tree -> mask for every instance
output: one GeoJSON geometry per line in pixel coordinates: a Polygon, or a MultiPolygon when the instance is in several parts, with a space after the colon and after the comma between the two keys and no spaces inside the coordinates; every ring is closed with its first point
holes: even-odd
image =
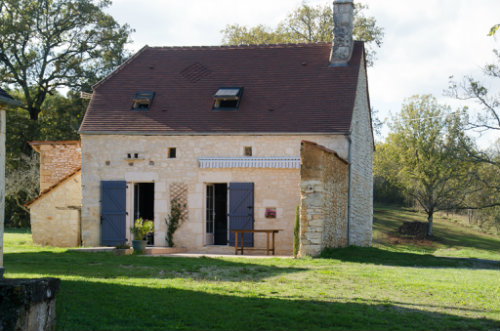
{"type": "Polygon", "coordinates": [[[0,0],[0,78],[2,82],[13,85],[21,90],[25,107],[29,114],[31,120],[37,120],[47,96],[53,94],[60,88],[87,89],[123,61],[126,54],[123,46],[129,41],[129,35],[132,31],[128,25],[120,25],[109,15],[102,11],[111,4],[110,0],[0,0]]]}
{"type": "Polygon", "coordinates": [[[414,200],[427,213],[428,225],[428,235],[432,237],[434,213],[440,210],[451,210],[464,207],[467,203],[467,199],[473,187],[471,183],[475,180],[473,163],[468,162],[465,151],[457,147],[459,140],[464,142],[467,140],[461,126],[461,116],[457,113],[451,113],[449,107],[438,104],[435,98],[430,95],[410,97],[403,106],[400,114],[394,119],[394,123],[391,127],[392,131],[387,138],[384,148],[386,163],[380,162],[379,166],[387,169],[386,175],[391,182],[404,188],[405,193],[414,200]]]}
{"type": "MultiPolygon", "coordinates": [[[[238,24],[227,25],[221,32],[223,33],[222,43],[228,45],[255,44],[290,43],[331,42],[333,34],[333,12],[330,4],[311,6],[304,3],[288,14],[287,18],[278,24],[276,28],[269,27],[264,25],[259,25],[252,27],[241,26],[238,24]]],[[[367,61],[368,65],[372,65],[375,57],[375,46],[380,47],[382,43],[382,39],[384,35],[383,29],[377,25],[375,18],[365,16],[363,12],[368,6],[356,3],[354,13],[353,32],[355,39],[365,41],[367,46],[367,61]]]]}
{"type": "MultiPolygon", "coordinates": [[[[486,65],[483,69],[483,82],[470,76],[465,76],[459,83],[451,77],[448,94],[457,99],[465,101],[472,101],[472,107],[467,106],[463,108],[467,113],[464,129],[479,132],[491,131],[494,132],[500,132],[500,95],[498,92],[498,85],[500,82],[500,50],[494,49],[495,62],[486,65]],[[487,87],[488,82],[493,84],[493,90],[487,87]]],[[[470,145],[465,142],[461,141],[461,145],[465,148],[470,158],[475,162],[481,165],[482,170],[478,173],[479,179],[484,185],[483,199],[476,200],[477,204],[476,208],[480,208],[491,207],[500,205],[500,182],[497,180],[492,180],[500,171],[500,160],[498,147],[484,150],[469,148],[470,145]],[[488,199],[484,199],[487,195],[488,199]]],[[[496,24],[490,29],[489,36],[494,36],[498,31],[500,24],[496,24]]]]}

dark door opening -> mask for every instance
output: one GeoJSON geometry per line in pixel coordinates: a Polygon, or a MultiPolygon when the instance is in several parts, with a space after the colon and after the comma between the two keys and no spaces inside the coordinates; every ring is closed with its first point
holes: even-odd
{"type": "MultiPolygon", "coordinates": [[[[139,218],[150,220],[154,222],[154,183],[134,183],[134,217],[133,221],[139,218]]],[[[154,233],[152,233],[147,235],[147,245],[154,245],[154,233]]]]}
{"type": "Polygon", "coordinates": [[[215,211],[214,220],[214,245],[227,245],[228,234],[227,219],[227,184],[214,184],[214,213],[215,211]]]}

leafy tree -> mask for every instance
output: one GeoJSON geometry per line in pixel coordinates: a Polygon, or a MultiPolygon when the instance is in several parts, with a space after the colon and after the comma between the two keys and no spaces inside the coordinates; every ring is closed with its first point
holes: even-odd
{"type": "Polygon", "coordinates": [[[428,224],[428,235],[432,237],[433,214],[440,210],[451,210],[464,207],[467,203],[467,199],[475,187],[470,184],[475,180],[473,164],[467,161],[467,154],[463,149],[457,148],[459,141],[467,141],[461,125],[461,118],[460,114],[450,112],[449,107],[438,104],[435,98],[430,95],[410,97],[403,106],[401,112],[394,120],[392,131],[387,138],[384,148],[385,160],[379,161],[377,166],[386,169],[385,176],[396,185],[404,188],[405,193],[415,201],[427,214],[428,224]]]}
{"type": "Polygon", "coordinates": [[[5,83],[13,85],[22,92],[23,102],[31,120],[37,120],[47,96],[55,93],[58,88],[86,89],[123,61],[125,56],[124,46],[129,40],[129,35],[132,31],[128,25],[121,26],[109,15],[102,11],[112,3],[108,0],[0,0],[0,79],[5,83]]]}
{"type": "MultiPolygon", "coordinates": [[[[222,43],[228,45],[255,44],[290,43],[331,42],[333,34],[333,14],[331,4],[311,6],[304,3],[288,14],[287,18],[278,24],[275,28],[262,25],[258,25],[254,27],[248,27],[237,24],[228,25],[222,30],[223,36],[222,43]]],[[[374,17],[368,17],[364,15],[363,11],[368,8],[366,5],[356,3],[354,11],[353,34],[355,38],[366,42],[367,46],[367,63],[372,66],[375,55],[375,46],[380,47],[384,35],[383,28],[379,27],[374,17]]]]}

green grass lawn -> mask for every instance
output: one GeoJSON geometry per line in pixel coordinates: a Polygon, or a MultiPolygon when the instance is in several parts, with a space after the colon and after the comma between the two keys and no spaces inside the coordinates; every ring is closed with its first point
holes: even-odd
{"type": "Polygon", "coordinates": [[[498,263],[472,259],[468,257],[498,259],[499,238],[459,228],[443,219],[436,220],[436,241],[413,241],[407,238],[399,238],[396,233],[397,226],[404,220],[421,218],[419,214],[387,207],[378,207],[375,212],[374,231],[374,247],[337,249],[325,252],[323,259],[303,259],[186,258],[176,257],[114,256],[110,253],[69,252],[64,249],[41,247],[32,244],[29,233],[7,230],[5,237],[5,259],[6,277],[58,277],[62,279],[61,288],[57,296],[56,330],[168,330],[172,329],[267,330],[319,330],[323,329],[358,330],[485,330],[500,329],[500,271],[498,263]]]}

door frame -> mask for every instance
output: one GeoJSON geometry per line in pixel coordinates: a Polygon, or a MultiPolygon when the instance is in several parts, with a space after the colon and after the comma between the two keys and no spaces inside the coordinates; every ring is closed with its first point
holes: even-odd
{"type": "MultiPolygon", "coordinates": [[[[204,191],[203,196],[204,194],[203,205],[203,246],[229,246],[230,233],[229,226],[229,182],[204,182],[204,191]],[[226,184],[226,221],[227,231],[226,235],[227,243],[226,245],[214,245],[215,239],[215,217],[214,220],[212,238],[212,243],[208,243],[207,222],[207,195],[208,191],[207,190],[208,186],[214,186],[214,192],[213,190],[214,197],[212,202],[215,206],[215,184],[226,184]]],[[[215,208],[213,206],[213,212],[215,212],[215,208]]]]}
{"type": "MultiPolygon", "coordinates": [[[[134,200],[134,188],[135,184],[144,183],[151,183],[155,184],[155,180],[137,180],[135,181],[126,181],[126,235],[127,239],[131,244],[131,233],[130,228],[135,220],[134,209],[135,209],[134,200]]],[[[156,184],[153,193],[154,204],[156,200],[156,184]]],[[[153,222],[156,228],[156,209],[154,212],[154,217],[153,222]]]]}

